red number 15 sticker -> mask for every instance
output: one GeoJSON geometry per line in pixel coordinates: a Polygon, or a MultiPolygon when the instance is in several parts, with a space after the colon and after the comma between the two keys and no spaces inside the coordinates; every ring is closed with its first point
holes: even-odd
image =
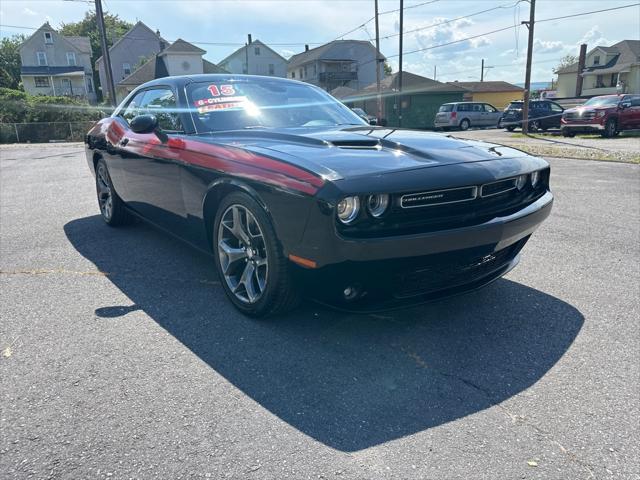
{"type": "Polygon", "coordinates": [[[226,96],[231,96],[236,94],[235,90],[233,85],[222,85],[219,87],[216,85],[209,85],[208,89],[212,96],[217,97],[221,95],[226,96]]]}

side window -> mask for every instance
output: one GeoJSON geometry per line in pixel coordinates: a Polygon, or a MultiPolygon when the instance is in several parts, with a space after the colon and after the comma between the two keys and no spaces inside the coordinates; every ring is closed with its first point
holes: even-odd
{"type": "Polygon", "coordinates": [[[183,131],[177,107],[175,95],[172,90],[166,88],[158,89],[148,90],[144,97],[142,107],[145,113],[156,115],[159,127],[163,130],[170,132],[181,132],[183,131]]]}
{"type": "Polygon", "coordinates": [[[474,112],[482,112],[483,110],[483,105],[479,104],[473,104],[472,107],[474,112]]]}
{"type": "Polygon", "coordinates": [[[563,110],[561,106],[555,103],[550,103],[551,109],[552,111],[557,112],[562,112],[563,110]]]}
{"type": "Polygon", "coordinates": [[[633,107],[640,107],[640,96],[634,96],[630,98],[632,108],[633,107]]]}
{"type": "Polygon", "coordinates": [[[120,114],[129,124],[133,118],[141,114],[141,107],[144,95],[146,92],[143,91],[134,96],[130,101],[126,107],[120,114]]]}
{"type": "Polygon", "coordinates": [[[457,111],[460,112],[464,112],[469,111],[469,104],[458,104],[457,107],[457,111]]]}
{"type": "Polygon", "coordinates": [[[493,113],[497,112],[497,109],[493,107],[494,106],[488,104],[484,104],[484,108],[486,112],[493,113]]]}

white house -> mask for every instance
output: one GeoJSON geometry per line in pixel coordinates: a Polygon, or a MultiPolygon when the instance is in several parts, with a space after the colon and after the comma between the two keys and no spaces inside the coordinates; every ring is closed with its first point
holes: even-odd
{"type": "Polygon", "coordinates": [[[91,64],[91,45],[88,37],[62,36],[46,22],[20,45],[21,69],[21,78],[25,91],[34,95],[47,95],[76,97],[93,103],[97,100],[93,82],[91,64]]]}
{"type": "Polygon", "coordinates": [[[229,73],[258,75],[280,77],[286,77],[287,71],[287,60],[272,49],[259,40],[255,40],[249,44],[237,50],[219,62],[218,65],[229,73]]]}

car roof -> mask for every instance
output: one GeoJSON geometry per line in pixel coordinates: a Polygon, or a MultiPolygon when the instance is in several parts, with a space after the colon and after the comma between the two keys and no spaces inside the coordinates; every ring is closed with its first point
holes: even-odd
{"type": "Polygon", "coordinates": [[[278,77],[238,74],[227,73],[223,74],[201,74],[163,77],[149,81],[140,86],[144,88],[159,85],[164,85],[183,86],[192,83],[229,81],[234,80],[264,80],[281,82],[286,83],[291,83],[302,84],[311,86],[311,84],[295,80],[278,77]]]}

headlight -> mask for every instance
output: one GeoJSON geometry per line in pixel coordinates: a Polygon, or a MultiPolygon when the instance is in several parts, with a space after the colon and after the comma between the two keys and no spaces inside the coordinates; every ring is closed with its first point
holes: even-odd
{"type": "Polygon", "coordinates": [[[337,214],[340,221],[345,224],[351,223],[356,218],[358,214],[360,209],[360,205],[359,198],[355,196],[350,197],[346,197],[340,201],[337,205],[337,214]]]}
{"type": "Polygon", "coordinates": [[[516,186],[518,190],[522,190],[526,184],[527,179],[527,175],[521,175],[517,177],[516,182],[516,186]]]}
{"type": "Polygon", "coordinates": [[[377,218],[383,215],[387,208],[389,204],[389,194],[376,194],[374,195],[369,195],[367,198],[367,208],[369,212],[372,216],[377,218]]]}
{"type": "Polygon", "coordinates": [[[541,175],[540,172],[541,171],[535,171],[531,173],[531,181],[532,187],[536,187],[540,180],[541,175]]]}

